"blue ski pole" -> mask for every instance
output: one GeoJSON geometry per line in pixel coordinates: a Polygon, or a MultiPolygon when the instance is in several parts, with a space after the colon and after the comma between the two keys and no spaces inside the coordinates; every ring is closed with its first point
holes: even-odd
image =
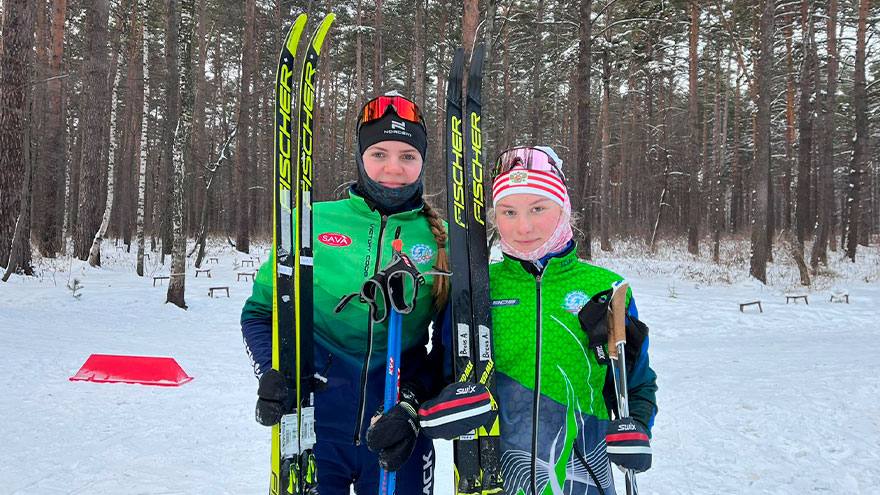
{"type": "MultiPolygon", "coordinates": [[[[387,355],[383,409],[386,413],[397,404],[399,393],[400,360],[402,333],[402,316],[390,303],[390,314],[387,344],[387,355]]],[[[396,473],[387,471],[380,468],[380,495],[395,495],[396,473]]],[[[401,239],[395,239],[392,244],[396,256],[402,251],[402,243],[401,239]]]]}

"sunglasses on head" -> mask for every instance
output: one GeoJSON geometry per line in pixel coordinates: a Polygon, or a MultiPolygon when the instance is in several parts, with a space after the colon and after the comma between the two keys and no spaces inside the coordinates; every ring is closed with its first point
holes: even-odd
{"type": "Polygon", "coordinates": [[[493,176],[496,177],[517,168],[527,170],[542,171],[552,173],[565,182],[565,177],[562,171],[557,164],[553,157],[542,150],[532,147],[515,147],[504,151],[499,154],[495,161],[493,176]]]}
{"type": "Polygon", "coordinates": [[[390,108],[394,110],[395,114],[402,119],[418,124],[424,125],[424,123],[420,109],[415,103],[401,96],[380,96],[367,102],[364,106],[360,116],[359,124],[364,125],[372,122],[381,119],[390,108]]]}

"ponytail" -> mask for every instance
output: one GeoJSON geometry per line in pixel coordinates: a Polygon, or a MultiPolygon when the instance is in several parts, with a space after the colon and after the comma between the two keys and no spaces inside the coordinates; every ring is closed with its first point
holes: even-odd
{"type": "MultiPolygon", "coordinates": [[[[446,249],[447,233],[443,221],[435,208],[431,206],[429,202],[425,199],[423,210],[437,245],[437,256],[435,267],[440,270],[449,271],[449,263],[446,249]]],[[[432,294],[435,308],[438,312],[444,308],[449,296],[449,286],[448,277],[435,276],[432,290],[432,294]]]]}

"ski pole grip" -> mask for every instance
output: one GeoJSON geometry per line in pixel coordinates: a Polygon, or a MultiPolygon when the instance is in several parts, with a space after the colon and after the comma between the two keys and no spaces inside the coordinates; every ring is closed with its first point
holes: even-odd
{"type": "Polygon", "coordinates": [[[615,288],[613,292],[610,307],[610,321],[608,337],[608,352],[611,359],[618,359],[618,343],[626,343],[625,315],[626,317],[626,297],[628,290],[628,284],[625,281],[615,288]]]}
{"type": "Polygon", "coordinates": [[[400,239],[394,239],[392,242],[392,247],[395,252],[400,253],[402,250],[403,245],[403,241],[400,239]]]}

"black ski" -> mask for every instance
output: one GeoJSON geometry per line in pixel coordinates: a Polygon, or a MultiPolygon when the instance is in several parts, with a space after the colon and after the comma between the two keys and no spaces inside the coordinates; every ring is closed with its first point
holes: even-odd
{"type": "MultiPolygon", "coordinates": [[[[468,95],[466,113],[462,113],[462,87],[464,55],[460,48],[455,51],[447,85],[446,114],[447,204],[450,243],[451,289],[454,341],[453,346],[455,379],[460,382],[479,382],[488,386],[494,395],[494,363],[492,355],[488,268],[488,251],[485,222],[485,188],[483,181],[481,118],[481,72],[485,52],[482,43],[476,49],[472,58],[468,79],[468,95]]],[[[488,431],[484,428],[454,440],[455,485],[457,495],[503,494],[500,464],[498,456],[500,446],[497,421],[488,431]]]]}
{"type": "MultiPolygon", "coordinates": [[[[475,378],[480,383],[486,385],[493,397],[495,396],[495,369],[492,344],[492,329],[489,284],[489,258],[486,222],[486,194],[492,187],[486,180],[481,123],[481,107],[482,69],[485,56],[485,46],[481,43],[475,48],[469,69],[464,125],[465,149],[465,162],[469,165],[468,184],[470,205],[468,219],[468,271],[470,275],[471,299],[473,319],[472,332],[475,378]]],[[[499,453],[500,449],[499,422],[498,417],[488,430],[482,427],[477,433],[479,444],[479,458],[482,475],[482,494],[502,494],[503,490],[499,453]]]]}
{"type": "Polygon", "coordinates": [[[313,342],[313,270],[312,195],[313,173],[312,158],[314,129],[313,112],[318,100],[315,90],[317,68],[321,47],[334,18],[334,14],[328,14],[309,39],[302,67],[299,89],[297,121],[292,120],[294,93],[291,86],[296,47],[307,20],[304,14],[299,16],[289,32],[281,53],[276,80],[275,153],[275,197],[273,241],[276,255],[273,313],[273,368],[279,370],[287,381],[289,397],[295,397],[290,410],[272,430],[270,493],[301,495],[317,493],[316,463],[312,449],[315,442],[315,425],[313,391],[314,369],[313,342]],[[296,149],[292,147],[294,125],[298,136],[296,149]]]}

